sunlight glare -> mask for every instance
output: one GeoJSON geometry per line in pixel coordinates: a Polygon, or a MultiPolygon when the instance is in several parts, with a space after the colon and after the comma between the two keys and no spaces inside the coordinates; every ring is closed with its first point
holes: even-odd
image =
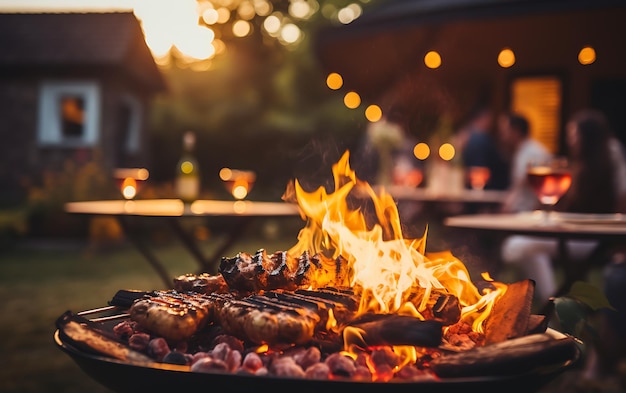
{"type": "Polygon", "coordinates": [[[185,54],[198,59],[205,59],[211,56],[214,51],[211,42],[215,36],[212,30],[198,26],[197,0],[179,0],[175,2],[167,0],[153,0],[151,1],[136,1],[134,8],[134,13],[141,22],[146,39],[146,43],[157,57],[165,56],[171,47],[175,46],[185,54]]]}

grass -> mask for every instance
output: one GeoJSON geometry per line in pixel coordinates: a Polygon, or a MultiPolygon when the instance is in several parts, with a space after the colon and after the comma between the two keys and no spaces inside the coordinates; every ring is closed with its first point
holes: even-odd
{"type": "MultiPolygon", "coordinates": [[[[4,393],[64,392],[69,393],[102,393],[111,392],[90,378],[62,351],[52,342],[56,319],[68,309],[75,312],[105,306],[119,288],[146,290],[163,288],[163,282],[138,252],[129,245],[124,244],[108,249],[95,249],[85,242],[70,242],[59,246],[58,242],[19,244],[0,254],[0,295],[3,300],[0,304],[0,360],[0,391],[4,393]]],[[[164,240],[154,250],[173,277],[178,275],[197,271],[198,265],[176,240],[164,240]]],[[[239,251],[253,252],[260,248],[265,248],[269,251],[284,250],[295,244],[295,239],[288,239],[284,241],[270,240],[258,236],[247,238],[246,242],[233,244],[232,253],[239,251]]],[[[209,239],[201,245],[208,255],[220,239],[209,239]]]]}
{"type": "MultiPolygon", "coordinates": [[[[18,244],[0,254],[0,295],[3,300],[0,304],[0,354],[0,391],[6,393],[76,392],[107,393],[111,392],[90,378],[74,363],[72,359],[55,346],[53,339],[56,319],[67,310],[78,311],[104,306],[118,289],[157,289],[163,286],[161,280],[137,251],[129,245],[123,243],[111,248],[94,248],[85,242],[73,242],[59,246],[56,242],[18,244]]],[[[197,265],[190,255],[175,240],[159,240],[154,250],[164,263],[172,276],[196,271],[197,265]]],[[[269,238],[261,236],[252,236],[255,232],[244,241],[234,244],[228,255],[241,251],[254,252],[261,247],[271,251],[288,249],[296,241],[295,236],[269,238]]],[[[577,373],[555,381],[544,393],[562,391],[563,383],[577,373]]],[[[209,239],[202,243],[202,248],[209,254],[219,239],[209,239]]],[[[621,390],[602,390],[595,387],[590,391],[613,393],[621,390]]],[[[571,390],[571,384],[565,384],[569,391],[582,392],[586,390],[571,390]]]]}

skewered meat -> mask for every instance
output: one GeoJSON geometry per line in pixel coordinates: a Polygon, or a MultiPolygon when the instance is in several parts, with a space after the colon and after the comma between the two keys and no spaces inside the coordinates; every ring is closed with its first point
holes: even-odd
{"type": "Polygon", "coordinates": [[[300,257],[296,258],[283,251],[278,251],[270,255],[263,248],[252,254],[241,252],[234,257],[223,257],[220,263],[219,270],[230,289],[243,292],[255,292],[275,289],[294,290],[298,288],[307,287],[314,284],[318,287],[333,286],[347,286],[346,265],[342,259],[333,260],[318,254],[311,256],[305,251],[300,257]]]}
{"type": "Polygon", "coordinates": [[[172,342],[182,341],[189,338],[206,324],[213,312],[214,302],[206,298],[182,293],[175,291],[153,291],[133,303],[129,309],[130,318],[149,331],[172,342]]]}

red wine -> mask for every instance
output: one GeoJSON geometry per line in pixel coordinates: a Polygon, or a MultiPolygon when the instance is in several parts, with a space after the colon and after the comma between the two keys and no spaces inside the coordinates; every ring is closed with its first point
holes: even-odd
{"type": "Polygon", "coordinates": [[[571,184],[571,175],[569,171],[562,169],[554,169],[547,167],[534,167],[529,169],[527,176],[529,184],[538,197],[541,203],[547,205],[555,205],[561,197],[567,192],[571,184]]]}

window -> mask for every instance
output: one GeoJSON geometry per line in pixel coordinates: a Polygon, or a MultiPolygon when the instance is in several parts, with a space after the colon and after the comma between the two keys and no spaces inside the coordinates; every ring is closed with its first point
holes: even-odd
{"type": "Polygon", "coordinates": [[[511,109],[515,112],[525,115],[530,123],[530,130],[533,137],[543,143],[551,152],[556,153],[559,146],[560,124],[562,105],[562,82],[559,78],[552,76],[536,76],[530,77],[515,78],[511,86],[511,109]]]}
{"type": "Polygon", "coordinates": [[[87,82],[71,81],[65,82],[56,81],[42,83],[39,99],[38,140],[40,145],[51,145],[67,147],[77,147],[92,146],[97,142],[99,135],[100,96],[99,87],[96,82],[87,82]]]}

